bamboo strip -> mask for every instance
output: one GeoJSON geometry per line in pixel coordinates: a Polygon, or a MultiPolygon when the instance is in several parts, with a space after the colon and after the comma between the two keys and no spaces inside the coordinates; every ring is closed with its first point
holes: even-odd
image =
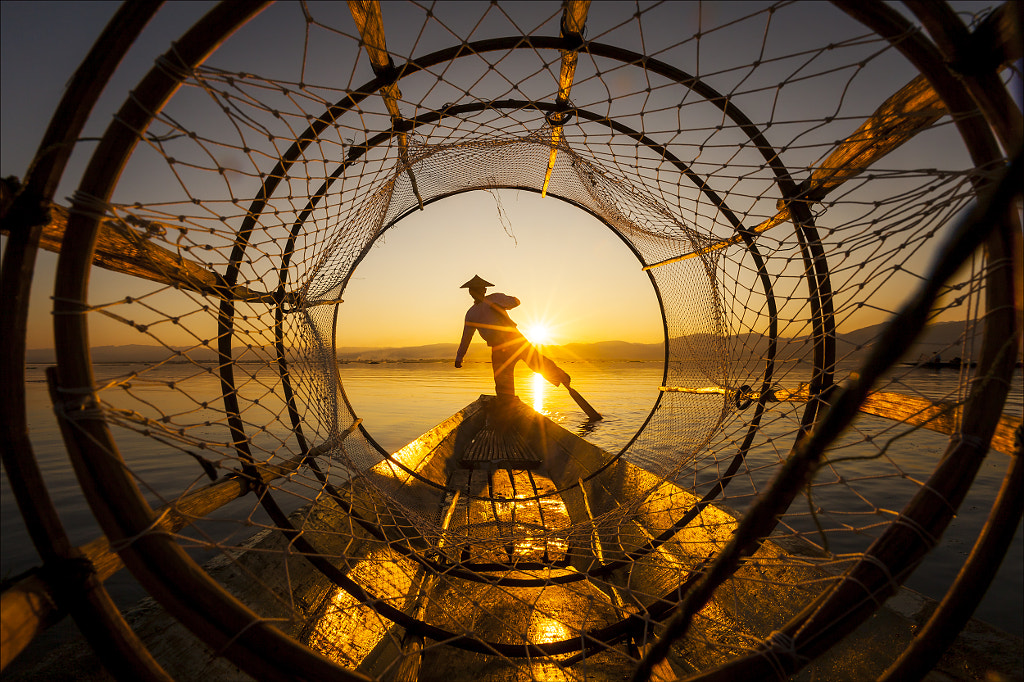
{"type": "MultiPolygon", "coordinates": [[[[563,14],[560,37],[573,39],[576,43],[582,43],[582,36],[591,0],[567,0],[563,14]]],[[[562,50],[558,92],[555,104],[560,108],[567,106],[574,78],[578,57],[578,48],[562,50]]],[[[562,137],[562,118],[552,125],[550,155],[541,192],[542,199],[546,195],[556,161],[558,145],[562,137]]]]}
{"type": "MultiPolygon", "coordinates": [[[[5,416],[0,427],[0,453],[26,527],[50,577],[50,584],[37,575],[22,581],[1,596],[0,670],[4,669],[41,630],[68,612],[110,674],[120,680],[168,682],[170,678],[127,624],[102,584],[83,571],[77,550],[72,547],[43,480],[29,439],[24,390],[25,331],[27,323],[29,296],[41,233],[48,216],[45,207],[51,200],[79,136],[109,78],[162,3],[158,0],[141,0],[118,9],[73,75],[38,147],[22,187],[17,188],[17,196],[0,196],[3,228],[11,232],[4,254],[3,273],[0,282],[4,304],[0,310],[0,326],[6,333],[0,343],[0,411],[5,416]],[[38,587],[51,588],[47,594],[40,593],[38,587]]],[[[2,188],[9,191],[16,183],[5,181],[2,188]]]]}
{"type": "MultiPolygon", "coordinates": [[[[901,422],[947,435],[958,434],[964,407],[955,403],[933,402],[925,398],[893,392],[873,392],[868,394],[858,410],[862,413],[901,422]]],[[[1006,454],[1013,454],[1015,432],[1022,422],[1021,417],[1002,414],[990,443],[990,449],[1006,454]]],[[[766,398],[766,402],[806,402],[810,398],[809,385],[801,383],[796,390],[775,389],[766,398]]],[[[700,395],[728,395],[737,391],[723,387],[714,386],[697,388],[661,386],[661,392],[677,392],[700,395]]],[[[760,398],[760,393],[755,391],[743,393],[742,398],[757,402],[760,398]]]]}
{"type": "MultiPolygon", "coordinates": [[[[821,201],[828,193],[861,173],[884,156],[908,141],[946,114],[946,109],[940,98],[924,76],[918,76],[885,101],[878,109],[847,138],[838,144],[836,148],[799,188],[802,201],[814,203],[821,201]]],[[[648,270],[725,248],[740,242],[743,238],[737,234],[696,251],[644,266],[642,270],[648,270]]],[[[757,235],[792,219],[790,206],[780,202],[776,214],[749,230],[757,235]]]]}
{"type": "MultiPolygon", "coordinates": [[[[348,5],[369,57],[375,75],[382,76],[393,70],[394,65],[387,49],[379,0],[349,0],[348,5]]],[[[403,96],[395,82],[382,87],[381,94],[392,121],[393,127],[397,127],[404,119],[398,106],[398,100],[403,96]]],[[[408,155],[408,137],[406,132],[398,132],[400,159],[409,176],[412,189],[422,211],[423,203],[408,155]]]]}

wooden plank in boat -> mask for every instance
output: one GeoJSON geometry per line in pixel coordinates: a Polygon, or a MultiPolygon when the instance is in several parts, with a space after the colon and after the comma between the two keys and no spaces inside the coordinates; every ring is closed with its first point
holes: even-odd
{"type": "Polygon", "coordinates": [[[460,464],[463,468],[504,467],[518,469],[533,469],[539,467],[541,463],[539,456],[527,444],[518,430],[510,428],[496,429],[488,426],[480,430],[461,458],[460,464]]]}

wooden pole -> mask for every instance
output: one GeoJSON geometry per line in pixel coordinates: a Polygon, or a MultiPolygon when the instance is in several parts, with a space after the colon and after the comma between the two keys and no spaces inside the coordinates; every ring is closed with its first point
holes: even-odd
{"type": "MultiPolygon", "coordinates": [[[[142,233],[119,219],[103,219],[100,224],[93,265],[120,273],[204,294],[252,303],[274,304],[278,301],[273,293],[253,291],[243,286],[228,287],[219,274],[205,265],[185,258],[151,241],[142,233]]],[[[42,225],[38,246],[51,252],[60,253],[69,219],[69,209],[48,202],[44,209],[50,213],[50,220],[42,225]]],[[[174,226],[151,222],[143,226],[160,231],[177,230],[174,226]]],[[[292,297],[286,297],[286,303],[296,304],[292,297]]],[[[3,232],[9,229],[5,221],[3,232]]]]}
{"type": "MultiPolygon", "coordinates": [[[[349,0],[348,5],[369,57],[374,74],[379,77],[392,76],[395,68],[387,49],[379,0],[349,0]]],[[[402,96],[396,82],[385,86],[381,90],[381,95],[391,118],[393,127],[397,127],[404,121],[397,103],[402,96]]],[[[408,136],[406,132],[398,132],[398,138],[400,159],[410,179],[411,187],[422,211],[423,203],[411,165],[408,154],[408,136]]]]}
{"type": "MultiPolygon", "coordinates": [[[[560,110],[568,105],[570,93],[574,79],[578,58],[578,47],[584,41],[582,36],[591,0],[566,0],[561,25],[561,37],[571,39],[575,44],[574,48],[562,50],[558,93],[556,97],[556,108],[560,110]]],[[[557,149],[562,137],[562,132],[565,114],[557,110],[555,118],[549,118],[552,124],[551,145],[548,164],[541,190],[542,199],[546,195],[557,157],[557,149]]]]}

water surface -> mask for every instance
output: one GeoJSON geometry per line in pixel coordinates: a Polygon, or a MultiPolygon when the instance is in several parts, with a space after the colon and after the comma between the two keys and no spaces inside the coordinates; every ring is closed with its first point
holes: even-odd
{"type": "MultiPolygon", "coordinates": [[[[923,430],[889,442],[883,457],[864,441],[865,434],[877,435],[890,425],[877,417],[862,417],[838,443],[842,457],[872,456],[824,469],[816,480],[814,503],[826,509],[844,512],[820,517],[829,529],[832,552],[862,551],[881,525],[900,509],[893,501],[907,499],[929,475],[949,438],[923,430]]],[[[488,363],[468,363],[458,371],[449,363],[352,363],[339,366],[347,397],[369,433],[385,450],[396,451],[479,396],[494,392],[488,363]]],[[[615,454],[625,447],[644,423],[659,396],[663,373],[662,364],[645,362],[597,363],[565,363],[574,385],[605,418],[591,423],[563,388],[555,388],[523,367],[516,377],[520,399],[568,429],[615,454]]],[[[177,421],[206,431],[212,440],[228,441],[227,429],[215,408],[220,384],[212,369],[170,364],[156,369],[123,365],[97,365],[98,383],[145,369],[144,379],[133,382],[126,398],[138,411],[171,414],[170,427],[177,421]],[[170,387],[188,383],[188,393],[170,387]]],[[[27,400],[33,442],[51,494],[74,544],[86,543],[99,533],[73,475],[53,417],[41,367],[28,368],[27,400]]],[[[990,452],[956,519],[925,563],[906,584],[936,599],[941,597],[963,563],[987,517],[1010,458],[1005,454],[990,452]]],[[[208,481],[195,461],[140,434],[115,429],[121,451],[130,452],[131,466],[151,503],[208,481]]],[[[787,414],[766,414],[759,437],[762,447],[721,499],[731,508],[742,510],[766,484],[792,442],[795,407],[787,414]]],[[[1018,635],[1024,634],[1024,603],[1020,583],[1024,562],[1024,545],[1019,527],[1012,547],[976,616],[1018,635]]],[[[247,412],[248,427],[261,453],[285,448],[291,435],[286,419],[268,387],[273,385],[273,368],[239,365],[245,396],[261,400],[259,409],[247,412]]],[[[4,475],[2,486],[2,573],[6,578],[38,564],[4,475]]],[[[956,373],[920,370],[904,374],[900,384],[888,387],[944,400],[957,391],[956,373]]],[[[211,535],[235,533],[239,542],[268,521],[262,511],[247,499],[218,511],[214,519],[233,519],[211,535]],[[237,524],[239,514],[248,521],[237,524]]],[[[679,463],[648,447],[629,457],[636,464],[660,474],[680,470],[679,463]]],[[[108,584],[116,599],[125,606],[142,594],[126,571],[120,571],[108,584]]],[[[812,515],[794,507],[785,527],[799,533],[813,533],[812,515]]],[[[1009,400],[1019,415],[1021,402],[1021,377],[1017,372],[1009,400]]],[[[714,480],[721,468],[718,464],[698,470],[693,481],[714,480]]],[[[298,506],[302,497],[284,498],[286,506],[298,506]]],[[[798,382],[798,373],[788,375],[786,385],[798,382]]],[[[199,559],[203,557],[200,538],[195,541],[199,559]]],[[[204,454],[215,460],[215,449],[204,454]]]]}

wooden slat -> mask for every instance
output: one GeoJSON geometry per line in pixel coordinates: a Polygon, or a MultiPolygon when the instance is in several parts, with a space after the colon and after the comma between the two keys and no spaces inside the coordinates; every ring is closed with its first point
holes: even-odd
{"type": "Polygon", "coordinates": [[[517,466],[523,468],[533,468],[540,465],[540,458],[527,445],[519,431],[511,430],[499,432],[489,428],[483,428],[467,449],[460,462],[463,467],[470,468],[480,465],[505,466],[517,466]]]}

